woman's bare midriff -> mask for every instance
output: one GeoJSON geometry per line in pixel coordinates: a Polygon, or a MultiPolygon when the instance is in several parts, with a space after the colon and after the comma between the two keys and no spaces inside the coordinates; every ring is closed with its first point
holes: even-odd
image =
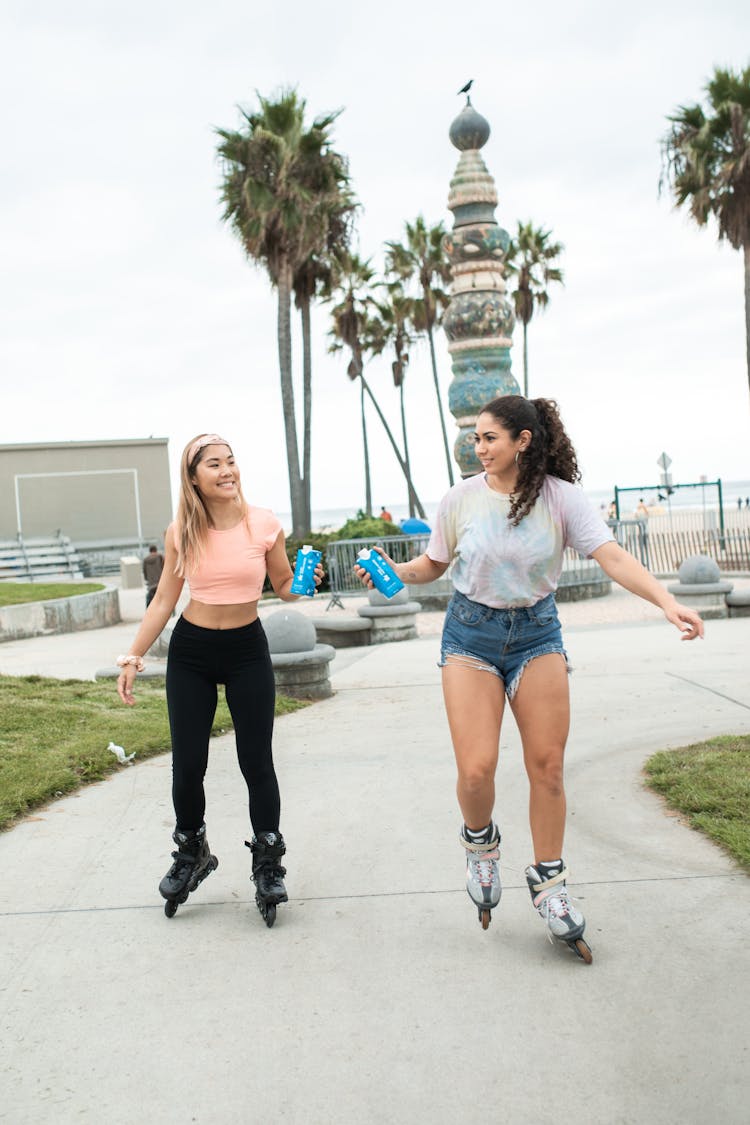
{"type": "Polygon", "coordinates": [[[183,611],[182,615],[184,619],[192,624],[205,629],[222,630],[240,628],[255,621],[258,615],[257,610],[257,601],[248,603],[227,605],[209,604],[191,599],[183,611]]]}

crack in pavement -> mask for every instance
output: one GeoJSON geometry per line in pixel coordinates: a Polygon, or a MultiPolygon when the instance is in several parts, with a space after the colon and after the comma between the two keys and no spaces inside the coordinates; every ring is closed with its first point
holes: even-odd
{"type": "Polygon", "coordinates": [[[670,672],[665,672],[666,675],[714,694],[745,709],[750,710],[750,704],[745,703],[717,690],[683,676],[670,672]]]}
{"type": "MultiPolygon", "coordinates": [[[[303,905],[307,903],[407,897],[418,897],[444,895],[461,895],[466,893],[464,887],[458,887],[429,890],[383,891],[358,894],[307,896],[303,898],[290,898],[289,905],[303,905]]],[[[677,876],[645,876],[630,878],[578,881],[570,884],[571,888],[619,885],[632,885],[642,883],[658,883],[743,878],[743,873],[739,870],[735,872],[723,872],[677,876]]],[[[163,903],[113,905],[82,907],[54,908],[0,912],[0,917],[7,918],[131,911],[142,911],[163,910],[163,903]]],[[[192,904],[204,910],[230,906],[247,908],[252,905],[251,900],[234,899],[192,904]]],[[[518,891],[529,892],[526,884],[503,883],[503,892],[518,891]]]]}

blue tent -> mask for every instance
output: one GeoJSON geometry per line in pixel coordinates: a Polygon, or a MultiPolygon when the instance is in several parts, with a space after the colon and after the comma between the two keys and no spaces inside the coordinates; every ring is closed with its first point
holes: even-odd
{"type": "Polygon", "coordinates": [[[430,533],[431,529],[429,525],[422,520],[417,518],[408,518],[400,522],[401,529],[406,535],[430,533]]]}

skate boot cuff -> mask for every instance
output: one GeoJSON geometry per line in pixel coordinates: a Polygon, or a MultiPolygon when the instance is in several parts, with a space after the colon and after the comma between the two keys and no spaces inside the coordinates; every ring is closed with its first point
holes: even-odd
{"type": "Polygon", "coordinates": [[[202,840],[206,834],[206,827],[205,822],[197,829],[190,829],[184,830],[176,827],[172,836],[174,843],[187,843],[202,840]]]}
{"type": "Polygon", "coordinates": [[[244,841],[246,847],[250,848],[254,858],[279,858],[286,853],[286,846],[283,836],[277,832],[264,832],[254,836],[249,840],[244,841]]]}
{"type": "Polygon", "coordinates": [[[561,883],[565,883],[567,877],[569,873],[567,868],[564,867],[562,871],[557,875],[547,880],[536,884],[529,879],[529,885],[532,891],[536,893],[549,889],[561,883]]]}

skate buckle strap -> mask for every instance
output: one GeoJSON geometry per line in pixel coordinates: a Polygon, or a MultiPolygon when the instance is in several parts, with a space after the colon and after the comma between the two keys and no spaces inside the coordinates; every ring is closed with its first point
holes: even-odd
{"type": "Polygon", "coordinates": [[[564,883],[569,873],[567,868],[563,868],[563,870],[557,875],[546,881],[537,884],[533,884],[532,888],[534,892],[539,892],[550,888],[561,883],[564,883]]]}
{"type": "Polygon", "coordinates": [[[460,835],[460,842],[467,851],[480,854],[499,849],[500,841],[500,837],[499,833],[494,835],[492,839],[488,842],[477,842],[467,839],[462,832],[460,835]]]}

